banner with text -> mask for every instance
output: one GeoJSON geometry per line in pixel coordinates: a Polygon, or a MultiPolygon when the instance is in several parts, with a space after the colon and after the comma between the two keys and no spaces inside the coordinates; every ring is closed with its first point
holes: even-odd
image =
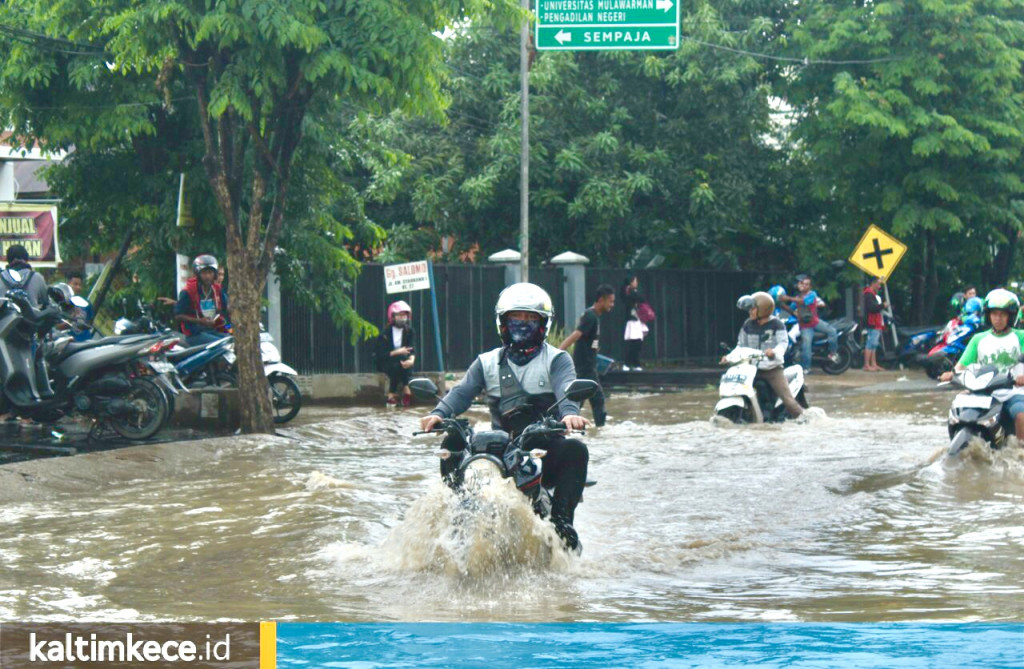
{"type": "Polygon", "coordinates": [[[56,267],[61,262],[58,243],[58,228],[57,207],[53,205],[7,203],[0,203],[0,253],[5,257],[8,248],[13,245],[21,245],[28,251],[29,261],[36,268],[56,267]]]}

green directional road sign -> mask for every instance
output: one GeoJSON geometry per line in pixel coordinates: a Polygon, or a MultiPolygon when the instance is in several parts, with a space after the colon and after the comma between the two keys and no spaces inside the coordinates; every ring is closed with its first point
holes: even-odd
{"type": "Polygon", "coordinates": [[[676,49],[679,42],[679,0],[537,0],[536,48],[540,50],[602,50],[625,49],[676,49]]]}

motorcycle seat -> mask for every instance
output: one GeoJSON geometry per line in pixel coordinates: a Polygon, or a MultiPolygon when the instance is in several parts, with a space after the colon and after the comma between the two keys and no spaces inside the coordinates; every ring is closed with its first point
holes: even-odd
{"type": "Polygon", "coordinates": [[[147,334],[143,335],[126,335],[97,338],[81,342],[69,342],[62,350],[58,359],[62,361],[75,354],[85,350],[113,344],[127,344],[140,343],[145,340],[153,338],[153,335],[147,334]]]}
{"type": "Polygon", "coordinates": [[[914,327],[908,326],[902,326],[897,328],[897,333],[899,337],[908,339],[922,333],[937,332],[942,329],[943,326],[918,326],[914,327]]]}
{"type": "Polygon", "coordinates": [[[191,347],[166,353],[166,357],[168,361],[175,362],[185,359],[208,348],[210,344],[201,344],[196,346],[191,347]]]}

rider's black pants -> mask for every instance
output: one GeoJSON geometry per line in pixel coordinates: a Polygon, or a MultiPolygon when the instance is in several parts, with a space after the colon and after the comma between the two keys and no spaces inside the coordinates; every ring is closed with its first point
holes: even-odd
{"type": "MultiPolygon", "coordinates": [[[[530,448],[542,448],[548,452],[542,460],[543,471],[542,484],[546,487],[555,487],[552,502],[552,520],[565,520],[572,525],[576,507],[581,500],[587,476],[589,453],[585,444],[577,439],[566,439],[562,437],[553,437],[542,445],[531,441],[530,448]]],[[[440,462],[441,476],[451,485],[451,477],[455,470],[457,460],[453,457],[440,462]]],[[[447,436],[442,444],[442,448],[457,450],[447,436]]]]}

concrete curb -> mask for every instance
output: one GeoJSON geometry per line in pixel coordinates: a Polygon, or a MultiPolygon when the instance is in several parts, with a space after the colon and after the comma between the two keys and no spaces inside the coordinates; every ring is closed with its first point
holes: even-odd
{"type": "Polygon", "coordinates": [[[292,442],[287,438],[270,435],[243,435],[190,441],[149,444],[59,458],[50,458],[0,465],[0,503],[12,503],[45,500],[76,493],[94,494],[97,490],[125,481],[165,478],[179,478],[197,469],[207,469],[223,459],[258,448],[279,447],[292,442]]]}

